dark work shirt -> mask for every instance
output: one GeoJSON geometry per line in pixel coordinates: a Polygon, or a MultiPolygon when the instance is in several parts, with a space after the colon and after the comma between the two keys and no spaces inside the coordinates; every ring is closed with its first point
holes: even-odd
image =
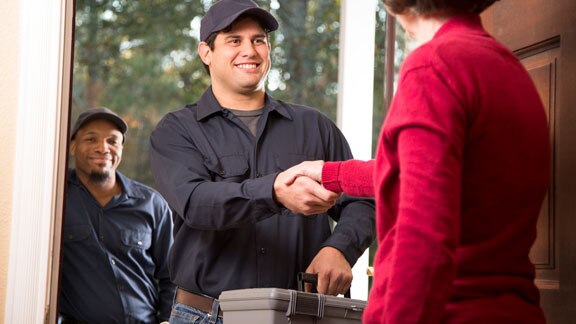
{"type": "Polygon", "coordinates": [[[371,200],[344,198],[327,213],[308,217],[292,213],[273,199],[273,184],[278,173],[300,162],[310,160],[343,160],[352,158],[348,143],[334,123],[315,109],[285,103],[266,96],[265,105],[257,127],[256,136],[231,112],[221,107],[209,88],[198,102],[166,115],[159,123],[151,136],[151,166],[157,187],[176,213],[174,243],[169,259],[171,277],[174,283],[189,291],[205,294],[217,298],[222,291],[243,288],[270,287],[295,289],[297,273],[305,270],[321,247],[330,246],[341,251],[352,266],[374,238],[374,206],[371,200]],[[338,221],[332,233],[329,217],[338,221]]]}
{"type": "Polygon", "coordinates": [[[64,219],[60,298],[59,312],[88,323],[156,323],[169,318],[175,287],[170,281],[167,264],[167,256],[172,240],[172,225],[171,212],[165,200],[154,190],[116,172],[117,181],[121,182],[123,189],[122,193],[116,196],[104,207],[100,205],[78,178],[74,170],[70,170],[68,178],[65,215],[64,219]]]}

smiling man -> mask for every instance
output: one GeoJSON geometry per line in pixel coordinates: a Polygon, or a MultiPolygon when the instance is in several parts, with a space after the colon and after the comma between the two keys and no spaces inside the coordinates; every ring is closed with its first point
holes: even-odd
{"type": "Polygon", "coordinates": [[[352,156],[347,142],[334,123],[315,109],[276,100],[265,93],[265,81],[271,66],[269,33],[278,28],[278,23],[272,15],[249,0],[222,0],[212,5],[202,20],[198,53],[211,77],[211,85],[197,102],[164,116],[151,135],[151,165],[157,188],[164,196],[175,212],[175,239],[169,260],[171,278],[178,287],[170,323],[221,323],[218,298],[222,291],[243,288],[268,287],[297,289],[297,272],[318,273],[318,292],[332,295],[345,293],[352,281],[351,267],[374,239],[374,207],[372,201],[342,197],[324,189],[319,183],[304,177],[298,179],[290,186],[284,185],[284,171],[305,160],[346,160],[352,156]],[[332,231],[329,221],[330,217],[338,222],[332,231]]]}
{"type": "Polygon", "coordinates": [[[169,318],[175,286],[170,282],[167,266],[167,254],[172,241],[172,227],[171,212],[166,202],[156,191],[121,174],[117,169],[120,164],[127,125],[123,119],[107,108],[89,108],[78,117],[71,134],[70,155],[75,158],[75,168],[69,171],[67,182],[66,203],[63,233],[63,244],[59,314],[59,323],[157,323],[169,318]]]}

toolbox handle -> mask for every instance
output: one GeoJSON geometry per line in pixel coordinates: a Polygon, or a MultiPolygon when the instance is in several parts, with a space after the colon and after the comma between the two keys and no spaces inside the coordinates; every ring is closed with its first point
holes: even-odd
{"type": "Polygon", "coordinates": [[[286,317],[291,318],[297,315],[309,316],[313,317],[318,320],[322,319],[324,315],[326,296],[321,294],[316,294],[297,291],[289,290],[290,295],[290,299],[289,304],[287,308],[286,317]]]}
{"type": "MultiPolygon", "coordinates": [[[[318,280],[318,276],[319,275],[310,273],[302,272],[297,273],[297,277],[298,291],[304,292],[305,291],[304,287],[304,283],[309,283],[313,284],[312,292],[317,293],[316,287],[317,287],[318,280]]],[[[344,295],[345,298],[351,298],[350,292],[349,288],[344,295]]]]}

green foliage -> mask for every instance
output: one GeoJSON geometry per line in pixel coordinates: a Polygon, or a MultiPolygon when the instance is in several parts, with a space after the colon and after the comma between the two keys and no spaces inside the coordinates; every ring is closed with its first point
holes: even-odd
{"type": "MultiPolygon", "coordinates": [[[[72,121],[87,107],[106,106],[114,110],[126,119],[130,127],[120,169],[127,175],[152,186],[153,180],[149,169],[148,150],[150,132],[164,114],[196,101],[211,83],[197,54],[200,19],[215,0],[77,0],[73,80],[72,121]]],[[[255,0],[260,6],[272,12],[279,21],[280,29],[271,34],[272,48],[272,69],[268,79],[268,92],[278,99],[315,107],[335,121],[337,107],[340,0],[255,0]]],[[[383,106],[385,38],[385,10],[378,0],[375,59],[374,108],[374,148],[384,116],[383,106]]],[[[400,62],[406,54],[404,39],[401,28],[397,28],[398,35],[395,61],[400,62]]]]}
{"type": "Polygon", "coordinates": [[[318,0],[314,1],[300,0],[282,1],[278,8],[271,10],[279,21],[281,28],[279,32],[274,34],[274,47],[273,56],[274,68],[269,85],[270,92],[278,99],[303,104],[317,108],[334,120],[336,119],[338,76],[338,56],[340,5],[340,0],[318,0]]]}
{"type": "Polygon", "coordinates": [[[153,184],[148,162],[148,140],[151,130],[164,114],[194,100],[201,94],[209,81],[204,73],[194,73],[202,70],[202,65],[196,58],[197,39],[192,36],[191,22],[194,17],[202,15],[204,8],[198,5],[198,0],[181,0],[177,1],[155,0],[138,1],[128,0],[76,0],[76,17],[72,112],[73,121],[84,108],[98,106],[107,106],[123,116],[130,126],[124,151],[124,157],[120,169],[129,176],[148,184],[153,184]]]}
{"type": "MultiPolygon", "coordinates": [[[[76,0],[75,40],[72,110],[72,121],[87,107],[106,106],[114,110],[126,119],[130,127],[120,168],[123,173],[152,186],[153,180],[149,170],[148,153],[148,141],[151,130],[163,115],[197,100],[208,86],[210,82],[196,53],[200,18],[215,0],[76,0]]],[[[336,115],[338,66],[339,0],[293,0],[280,2],[276,0],[256,0],[262,7],[271,11],[279,19],[280,29],[271,34],[273,64],[268,83],[268,92],[278,99],[315,107],[334,120],[336,115]]]]}

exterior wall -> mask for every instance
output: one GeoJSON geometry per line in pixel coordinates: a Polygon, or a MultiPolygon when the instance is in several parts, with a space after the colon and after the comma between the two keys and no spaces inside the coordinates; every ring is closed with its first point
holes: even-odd
{"type": "MultiPolygon", "coordinates": [[[[15,151],[19,81],[19,55],[20,45],[19,41],[20,31],[20,1],[8,1],[0,1],[0,20],[2,24],[0,31],[0,68],[0,138],[2,138],[0,160],[0,290],[0,305],[5,305],[6,296],[10,233],[12,209],[14,162],[15,151]]],[[[4,307],[0,307],[0,323],[4,317],[4,307]]]]}

